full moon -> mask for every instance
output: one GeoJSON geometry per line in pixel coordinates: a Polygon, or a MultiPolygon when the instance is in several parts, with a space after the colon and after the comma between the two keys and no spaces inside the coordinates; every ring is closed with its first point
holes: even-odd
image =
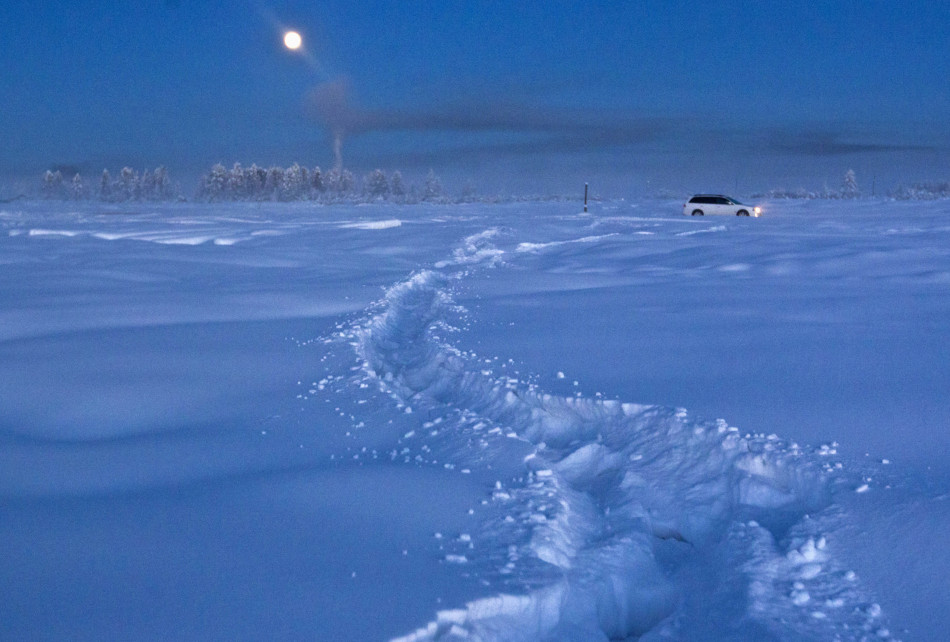
{"type": "Polygon", "coordinates": [[[289,31],[284,34],[284,43],[287,48],[291,50],[296,50],[300,48],[302,44],[302,39],[299,33],[294,31],[289,31]]]}

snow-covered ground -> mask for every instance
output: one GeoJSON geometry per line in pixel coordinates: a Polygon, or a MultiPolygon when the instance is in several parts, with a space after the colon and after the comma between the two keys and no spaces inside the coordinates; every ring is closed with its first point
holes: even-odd
{"type": "Polygon", "coordinates": [[[576,204],[408,206],[8,204],[0,217],[0,639],[363,639],[452,640],[939,639],[950,627],[950,320],[950,203],[767,202],[763,219],[683,218],[679,202],[645,201],[597,203],[584,215],[576,204]]]}

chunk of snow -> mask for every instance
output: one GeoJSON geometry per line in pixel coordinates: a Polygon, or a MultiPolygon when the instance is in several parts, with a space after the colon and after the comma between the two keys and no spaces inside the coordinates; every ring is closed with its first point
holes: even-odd
{"type": "Polygon", "coordinates": [[[810,601],[810,594],[806,591],[794,591],[791,596],[792,602],[797,606],[802,606],[810,601]]]}

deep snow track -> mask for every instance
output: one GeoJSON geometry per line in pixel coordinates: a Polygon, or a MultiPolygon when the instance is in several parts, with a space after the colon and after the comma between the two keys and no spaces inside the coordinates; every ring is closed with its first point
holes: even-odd
{"type": "Polygon", "coordinates": [[[847,544],[834,536],[843,510],[833,501],[837,492],[853,492],[858,481],[833,460],[834,448],[803,449],[771,435],[744,435],[724,422],[696,424],[682,411],[610,400],[552,396],[528,383],[485,370],[483,362],[444,339],[459,309],[452,302],[452,289],[474,269],[499,265],[510,255],[495,246],[504,237],[495,229],[465,239],[451,258],[390,288],[382,302],[340,336],[354,345],[364,366],[352,383],[365,388],[369,382],[394,398],[394,411],[421,410],[438,425],[441,452],[458,466],[488,464],[518,446],[526,452],[522,482],[488,491],[492,508],[476,538],[478,553],[446,556],[506,591],[471,603],[462,609],[439,612],[435,621],[404,638],[408,640],[474,640],[721,639],[857,639],[890,637],[878,606],[870,601],[855,575],[835,562],[834,550],[847,544]]]}

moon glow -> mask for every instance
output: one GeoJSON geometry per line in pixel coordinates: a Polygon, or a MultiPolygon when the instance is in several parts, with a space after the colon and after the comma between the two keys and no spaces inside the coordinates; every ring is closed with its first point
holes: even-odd
{"type": "Polygon", "coordinates": [[[287,31],[284,35],[283,41],[286,47],[291,50],[298,50],[302,45],[302,39],[299,33],[295,31],[287,31]]]}

